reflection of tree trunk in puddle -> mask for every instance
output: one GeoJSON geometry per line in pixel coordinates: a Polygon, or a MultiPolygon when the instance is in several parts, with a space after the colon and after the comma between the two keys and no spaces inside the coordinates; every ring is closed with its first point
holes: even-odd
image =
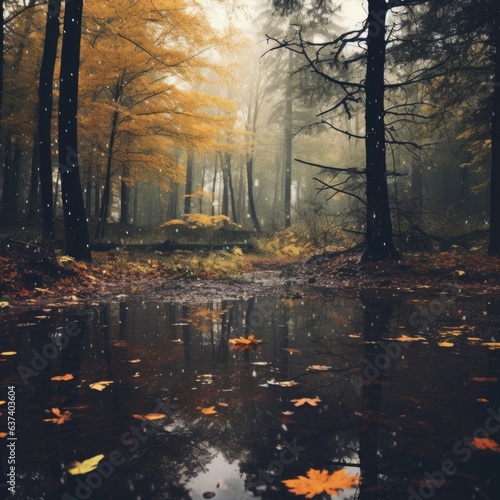
{"type": "Polygon", "coordinates": [[[126,338],[127,322],[127,313],[128,309],[127,304],[126,302],[120,302],[119,307],[119,333],[118,331],[119,340],[125,340],[126,338]]]}
{"type": "MultiPolygon", "coordinates": [[[[84,319],[74,318],[67,321],[64,328],[68,330],[73,321],[77,328],[71,328],[72,335],[64,347],[63,343],[59,356],[59,369],[54,371],[61,375],[68,374],[74,375],[74,379],[66,382],[51,382],[50,375],[54,372],[49,365],[53,362],[48,361],[48,368],[38,375],[37,380],[40,384],[35,391],[40,399],[40,403],[48,409],[57,406],[62,412],[67,407],[77,406],[79,392],[76,387],[80,383],[79,379],[84,378],[85,374],[80,373],[84,348],[84,343],[88,327],[84,319]],[[54,404],[52,400],[53,395],[50,388],[57,388],[59,404],[54,404]]],[[[74,458],[68,454],[61,456],[61,450],[67,451],[67,447],[61,444],[62,441],[70,440],[75,443],[75,436],[81,436],[79,419],[74,418],[62,428],[51,423],[47,424],[44,428],[46,433],[45,438],[47,445],[47,461],[51,476],[54,490],[58,491],[61,487],[61,480],[62,476],[61,463],[68,463],[74,458]],[[59,446],[53,445],[59,442],[59,446]]],[[[48,419],[54,416],[47,414],[48,419]]]]}
{"type": "MultiPolygon", "coordinates": [[[[228,340],[230,336],[231,332],[231,326],[233,319],[233,310],[227,302],[223,301],[221,307],[223,311],[229,308],[229,313],[223,313],[221,320],[221,329],[220,342],[217,349],[217,355],[215,359],[216,362],[226,362],[228,358],[229,349],[228,348],[228,340]]],[[[213,334],[213,326],[214,322],[212,320],[212,325],[211,330],[213,334]]]]}
{"type": "Polygon", "coordinates": [[[280,348],[279,353],[279,372],[284,381],[288,378],[289,369],[290,353],[284,349],[289,348],[289,328],[288,324],[289,316],[289,312],[285,303],[279,303],[279,323],[278,327],[279,337],[279,344],[280,348]]]}
{"type": "Polygon", "coordinates": [[[183,339],[184,357],[186,373],[190,373],[191,369],[192,354],[191,349],[191,342],[190,325],[187,321],[189,314],[189,306],[182,306],[182,315],[181,315],[183,323],[182,327],[183,339]]]}
{"type": "Polygon", "coordinates": [[[393,310],[396,305],[394,301],[375,298],[362,297],[361,302],[364,309],[364,368],[369,367],[370,372],[374,369],[370,377],[363,376],[365,381],[362,391],[362,422],[359,429],[359,454],[361,470],[360,500],[375,500],[379,498],[379,492],[378,477],[379,473],[378,452],[378,431],[383,387],[382,382],[386,363],[380,361],[383,355],[385,361],[387,356],[379,343],[383,336],[387,335],[393,310]]]}

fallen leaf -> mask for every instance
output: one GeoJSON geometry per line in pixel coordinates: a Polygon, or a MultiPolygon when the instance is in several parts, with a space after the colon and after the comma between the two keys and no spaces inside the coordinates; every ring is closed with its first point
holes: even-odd
{"type": "Polygon", "coordinates": [[[338,496],[339,491],[351,488],[359,483],[358,476],[346,474],[346,468],[329,474],[327,470],[321,470],[310,469],[307,473],[307,477],[303,476],[299,476],[295,479],[281,481],[289,488],[289,490],[296,495],[304,495],[310,499],[325,492],[328,495],[338,496]]]}
{"type": "Polygon", "coordinates": [[[0,405],[6,404],[6,401],[5,400],[1,400],[0,403],[0,405]]]}
{"type": "Polygon", "coordinates": [[[223,402],[219,402],[218,405],[224,407],[229,407],[229,404],[223,402]]]}
{"type": "Polygon", "coordinates": [[[140,359],[136,359],[132,360],[129,360],[130,363],[139,363],[140,361],[140,359]]]}
{"type": "Polygon", "coordinates": [[[301,350],[294,348],[282,348],[282,350],[289,352],[291,354],[298,353],[296,354],[301,354],[302,352],[301,350]]]}
{"type": "Polygon", "coordinates": [[[278,385],[282,387],[292,387],[296,385],[298,385],[298,383],[292,380],[288,381],[283,381],[279,382],[274,379],[272,379],[266,382],[271,385],[278,385]]]}
{"type": "Polygon", "coordinates": [[[410,342],[417,341],[426,340],[425,338],[421,336],[411,337],[404,334],[403,335],[397,338],[393,339],[393,340],[401,342],[410,342]]]}
{"type": "Polygon", "coordinates": [[[17,352],[15,351],[3,351],[5,352],[1,352],[0,355],[5,356],[12,356],[17,354],[17,352]]]}
{"type": "Polygon", "coordinates": [[[482,398],[477,398],[476,401],[479,402],[484,403],[488,403],[489,401],[488,399],[482,398]]]}
{"type": "Polygon", "coordinates": [[[322,400],[317,397],[315,398],[304,398],[291,400],[289,401],[293,402],[295,407],[301,406],[307,403],[308,405],[313,406],[317,406],[317,404],[322,400]]]}
{"type": "Polygon", "coordinates": [[[6,438],[8,435],[8,433],[4,432],[0,432],[0,439],[6,438]]]}
{"type": "Polygon", "coordinates": [[[69,474],[73,475],[77,475],[89,473],[97,468],[99,462],[104,458],[104,454],[102,454],[95,456],[82,462],[74,461],[67,466],[67,470],[69,474]]]}
{"type": "Polygon", "coordinates": [[[202,408],[201,411],[202,413],[208,415],[212,414],[216,414],[217,412],[215,408],[215,406],[210,406],[212,407],[202,408]]]}
{"type": "Polygon", "coordinates": [[[254,335],[249,335],[248,338],[241,337],[234,339],[229,339],[229,342],[234,350],[240,350],[255,349],[263,341],[255,339],[254,335]]]}
{"type": "Polygon", "coordinates": [[[286,416],[289,416],[294,414],[294,412],[290,411],[283,411],[282,414],[286,416]]]}
{"type": "Polygon", "coordinates": [[[149,420],[157,420],[165,418],[166,416],[165,414],[155,413],[151,413],[144,415],[134,414],[133,417],[140,420],[146,419],[149,420]]]}
{"type": "Polygon", "coordinates": [[[500,446],[498,443],[491,439],[487,438],[474,438],[472,441],[472,445],[481,450],[486,450],[488,449],[495,452],[500,452],[500,446]]]}
{"type": "Polygon", "coordinates": [[[473,376],[472,381],[479,382],[497,382],[498,379],[495,377],[474,377],[473,376]]]}
{"type": "Polygon", "coordinates": [[[1,301],[0,304],[0,308],[3,308],[10,307],[10,304],[9,303],[5,301],[1,301]]]}
{"type": "MultiPolygon", "coordinates": [[[[51,410],[55,418],[52,418],[44,419],[44,422],[51,422],[57,425],[62,425],[64,424],[71,419],[72,415],[72,413],[68,411],[64,411],[64,413],[60,413],[62,412],[57,408],[52,408],[51,410]]],[[[48,414],[50,411],[46,410],[48,414]]]]}
{"type": "Polygon", "coordinates": [[[481,345],[488,347],[492,350],[496,349],[500,349],[500,343],[496,342],[489,342],[487,343],[482,343],[481,345]]]}
{"type": "Polygon", "coordinates": [[[445,342],[440,342],[437,344],[441,347],[453,347],[454,345],[454,344],[450,342],[444,341],[445,342]]]}
{"type": "Polygon", "coordinates": [[[100,381],[100,382],[89,384],[90,388],[94,389],[95,390],[102,391],[111,384],[115,382],[111,381],[100,381]]]}
{"type": "Polygon", "coordinates": [[[312,365],[308,367],[307,366],[307,370],[326,371],[331,369],[332,368],[331,366],[319,365],[312,365]]]}
{"type": "Polygon", "coordinates": [[[68,381],[73,379],[75,377],[71,374],[64,374],[66,375],[55,376],[51,378],[51,380],[56,381],[68,381]]]}

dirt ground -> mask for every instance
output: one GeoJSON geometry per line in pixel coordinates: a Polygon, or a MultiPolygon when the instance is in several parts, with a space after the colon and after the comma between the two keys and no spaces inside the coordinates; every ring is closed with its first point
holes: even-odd
{"type": "Polygon", "coordinates": [[[237,273],[216,276],[173,274],[162,266],[162,259],[168,262],[169,256],[145,255],[129,257],[130,261],[117,263],[114,254],[100,252],[92,265],[50,258],[29,250],[18,249],[5,255],[0,255],[0,306],[5,307],[38,307],[46,303],[69,304],[85,300],[108,300],[118,296],[140,295],[165,300],[171,299],[193,302],[243,298],[259,295],[267,295],[296,299],[326,294],[357,296],[362,293],[423,293],[430,294],[449,293],[452,287],[459,288],[461,295],[500,295],[500,259],[468,254],[441,253],[433,255],[423,254],[409,256],[399,261],[387,261],[375,263],[358,263],[359,256],[351,254],[315,256],[304,262],[292,263],[269,257],[245,256],[237,273]]]}

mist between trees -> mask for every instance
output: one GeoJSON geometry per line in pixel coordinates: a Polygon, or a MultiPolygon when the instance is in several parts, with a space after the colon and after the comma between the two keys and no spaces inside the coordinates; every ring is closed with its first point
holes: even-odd
{"type": "Polygon", "coordinates": [[[231,233],[234,241],[284,228],[318,248],[349,247],[364,242],[363,260],[398,258],[401,251],[443,249],[455,244],[500,254],[500,172],[498,148],[500,109],[500,59],[497,45],[500,34],[500,5],[494,0],[390,0],[368,0],[363,3],[367,14],[357,22],[349,13],[354,4],[332,0],[216,1],[198,3],[168,0],[128,2],[4,0],[1,6],[3,62],[0,66],[1,209],[4,231],[49,245],[64,238],[65,253],[77,259],[91,260],[90,243],[136,237],[157,239],[192,239],[189,228],[216,228],[231,233]]]}

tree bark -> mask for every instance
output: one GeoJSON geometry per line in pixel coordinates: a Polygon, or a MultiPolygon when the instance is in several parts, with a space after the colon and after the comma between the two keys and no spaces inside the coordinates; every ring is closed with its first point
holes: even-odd
{"type": "Polygon", "coordinates": [[[492,141],[491,150],[490,196],[490,218],[489,239],[488,254],[492,256],[500,256],[500,88],[498,82],[500,82],[500,6],[497,0],[491,0],[494,14],[494,35],[495,50],[494,59],[495,83],[493,97],[493,110],[491,122],[491,137],[492,141]]]}
{"type": "Polygon", "coordinates": [[[288,59],[288,74],[286,75],[285,98],[284,136],[284,147],[285,151],[284,160],[284,223],[285,227],[291,227],[291,195],[292,173],[292,143],[293,105],[292,86],[293,52],[289,50],[288,59]]]}
{"type": "Polygon", "coordinates": [[[109,209],[109,202],[111,195],[111,172],[114,148],[114,144],[116,136],[116,132],[119,114],[116,109],[113,113],[107,157],[107,167],[104,187],[101,199],[101,203],[99,217],[96,229],[95,236],[96,239],[100,239],[104,237],[105,231],[105,226],[107,221],[109,209]]]}
{"type": "Polygon", "coordinates": [[[77,117],[78,105],[78,86],[83,0],[67,0],[64,17],[64,29],[61,59],[59,110],[59,143],[59,167],[61,179],[65,237],[65,253],[77,260],[91,261],[91,255],[86,213],[84,205],[81,183],[79,174],[78,155],[77,117]]]}
{"type": "Polygon", "coordinates": [[[232,155],[229,153],[225,153],[227,170],[228,184],[231,207],[233,222],[238,224],[238,216],[236,206],[236,202],[234,189],[233,185],[232,166],[232,155]]]}
{"type": "Polygon", "coordinates": [[[253,151],[251,155],[247,160],[246,164],[247,168],[248,201],[250,214],[255,228],[257,232],[261,232],[260,224],[257,216],[254,199],[253,186],[253,162],[254,164],[253,151]]]}
{"type": "Polygon", "coordinates": [[[49,2],[46,19],[44,50],[41,64],[38,91],[39,102],[38,121],[39,178],[40,186],[40,196],[42,223],[42,235],[44,242],[52,241],[55,237],[54,215],[52,153],[51,148],[51,132],[53,101],[53,87],[54,71],[57,53],[58,41],[60,35],[59,28],[60,2],[49,2]]]}
{"type": "Polygon", "coordinates": [[[27,220],[28,224],[35,224],[38,218],[39,198],[39,159],[38,136],[36,130],[33,135],[33,142],[31,164],[30,186],[28,204],[27,220]]]}
{"type": "Polygon", "coordinates": [[[184,213],[189,215],[191,212],[191,197],[193,188],[194,166],[194,153],[189,150],[187,158],[186,183],[185,188],[184,213]]]}
{"type": "Polygon", "coordinates": [[[386,53],[386,18],[388,5],[385,0],[369,0],[367,48],[367,69],[365,85],[366,95],[366,192],[367,207],[366,228],[366,246],[360,261],[374,260],[373,261],[389,258],[398,258],[400,254],[395,250],[392,238],[392,223],[390,213],[388,190],[386,172],[386,146],[384,117],[385,113],[384,100],[385,89],[384,76],[386,53]]]}
{"type": "MultiPolygon", "coordinates": [[[[122,178],[120,188],[120,197],[121,201],[120,208],[120,224],[127,225],[129,222],[128,214],[129,210],[129,201],[130,189],[122,178]]],[[[128,172],[124,166],[123,173],[123,177],[128,177],[128,172]]]]}

